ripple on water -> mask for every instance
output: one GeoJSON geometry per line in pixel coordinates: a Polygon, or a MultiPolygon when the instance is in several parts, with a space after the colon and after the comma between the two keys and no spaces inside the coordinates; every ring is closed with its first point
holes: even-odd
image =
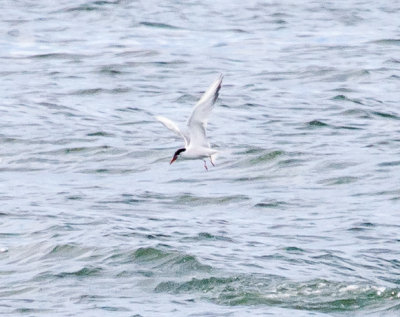
{"type": "Polygon", "coordinates": [[[253,207],[262,208],[269,208],[274,209],[279,208],[283,208],[289,205],[287,202],[283,201],[265,201],[263,202],[258,203],[253,207]]]}
{"type": "Polygon", "coordinates": [[[79,257],[92,251],[91,250],[91,249],[72,244],[61,244],[53,247],[47,254],[43,256],[43,259],[66,258],[70,259],[74,258],[79,257]]]}
{"type": "Polygon", "coordinates": [[[100,267],[86,266],[74,271],[62,272],[54,275],[58,278],[85,278],[97,276],[100,276],[103,269],[100,267]]]}
{"type": "Polygon", "coordinates": [[[273,162],[276,159],[285,155],[286,154],[284,151],[278,150],[273,150],[273,151],[262,149],[250,149],[250,150],[246,152],[245,158],[240,161],[233,163],[232,167],[243,167],[241,168],[259,166],[273,162]]]}
{"type": "Polygon", "coordinates": [[[231,277],[209,277],[201,279],[195,278],[182,282],[167,281],[159,283],[155,288],[155,292],[165,292],[175,294],[190,294],[222,305],[233,306],[244,305],[248,306],[259,305],[277,306],[281,307],[323,312],[343,312],[364,309],[373,309],[381,305],[385,306],[398,300],[400,296],[400,289],[374,286],[374,285],[330,281],[321,279],[301,282],[291,282],[278,277],[269,277],[240,275],[231,277]]]}
{"type": "Polygon", "coordinates": [[[180,240],[188,242],[199,241],[218,241],[233,242],[235,241],[231,238],[227,236],[221,235],[212,234],[207,232],[201,232],[197,235],[192,237],[185,237],[182,239],[180,240]]]}
{"type": "Polygon", "coordinates": [[[70,95],[87,96],[93,95],[108,94],[116,94],[127,93],[131,91],[131,88],[127,87],[121,87],[117,88],[110,89],[102,88],[97,88],[81,89],[73,91],[69,93],[70,95]]]}
{"type": "Polygon", "coordinates": [[[399,120],[400,120],[400,117],[398,115],[390,113],[378,111],[372,111],[371,113],[376,116],[388,119],[399,120]]]}
{"type": "Polygon", "coordinates": [[[320,184],[328,185],[329,186],[338,185],[342,185],[354,183],[358,181],[359,179],[358,177],[348,176],[340,176],[342,177],[338,177],[330,178],[319,181],[320,184]]]}
{"type": "Polygon", "coordinates": [[[329,127],[329,124],[323,122],[319,120],[313,120],[309,122],[308,121],[307,125],[312,128],[318,128],[325,127],[329,127]]]}
{"type": "Polygon", "coordinates": [[[353,98],[351,98],[341,94],[342,95],[336,95],[336,96],[332,98],[332,100],[337,101],[344,101],[353,103],[363,105],[363,104],[360,100],[353,98]]]}
{"type": "Polygon", "coordinates": [[[155,22],[151,22],[143,21],[145,22],[140,22],[140,25],[147,26],[145,27],[150,27],[164,29],[180,29],[179,27],[171,25],[172,24],[161,23],[155,22]]]}
{"type": "MultiPolygon", "coordinates": [[[[158,247],[143,247],[130,252],[117,252],[105,261],[117,267],[123,266],[130,263],[135,265],[137,270],[133,273],[122,269],[116,277],[127,278],[139,274],[144,278],[148,278],[153,281],[162,276],[164,281],[158,282],[152,290],[156,293],[165,293],[177,295],[189,295],[196,300],[208,301],[225,306],[272,306],[329,313],[339,312],[362,311],[368,312],[380,307],[388,307],[395,311],[396,302],[400,297],[400,288],[379,286],[372,283],[352,281],[334,281],[326,279],[317,279],[294,281],[277,275],[259,274],[229,274],[202,263],[196,257],[189,254],[157,246],[158,247]]],[[[308,250],[294,246],[289,246],[281,249],[292,256],[307,256],[308,250]]],[[[96,275],[98,271],[90,272],[84,269],[65,274],[61,277],[96,275]]],[[[325,261],[328,265],[332,260],[332,254],[322,254],[314,258],[319,261],[325,261]]],[[[198,235],[199,240],[220,239],[207,233],[202,233],[198,235]]],[[[359,223],[360,227],[370,227],[369,223],[359,223]]],[[[379,250],[380,254],[387,251],[379,250]]]]}
{"type": "Polygon", "coordinates": [[[166,273],[180,276],[195,273],[197,274],[211,271],[211,267],[200,263],[194,256],[174,251],[166,251],[159,248],[148,247],[146,248],[140,248],[129,255],[129,260],[134,262],[142,268],[146,267],[146,268],[159,273],[166,273]]]}
{"type": "Polygon", "coordinates": [[[397,46],[400,45],[400,39],[382,39],[380,40],[372,41],[371,43],[375,44],[384,45],[393,45],[397,46]]]}
{"type": "Polygon", "coordinates": [[[218,205],[225,205],[249,200],[249,197],[245,195],[237,195],[213,197],[211,196],[204,197],[198,196],[194,196],[188,193],[181,195],[175,197],[173,204],[177,204],[182,205],[188,204],[192,206],[218,205]]]}

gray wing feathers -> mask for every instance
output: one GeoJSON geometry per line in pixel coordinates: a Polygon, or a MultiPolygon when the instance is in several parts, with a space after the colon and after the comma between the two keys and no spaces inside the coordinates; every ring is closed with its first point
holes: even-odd
{"type": "Polygon", "coordinates": [[[159,121],[166,127],[170,130],[172,131],[183,138],[186,146],[189,144],[189,138],[187,134],[181,131],[177,125],[171,120],[165,117],[161,116],[156,116],[155,118],[159,121]]]}
{"type": "Polygon", "coordinates": [[[191,146],[210,147],[206,137],[206,130],[208,119],[218,95],[223,78],[222,73],[211,85],[202,96],[195,106],[187,123],[189,134],[185,131],[181,131],[175,123],[169,119],[161,116],[154,117],[163,124],[167,128],[183,138],[185,143],[185,147],[191,146]]]}
{"type": "Polygon", "coordinates": [[[202,96],[194,108],[190,117],[187,123],[189,128],[190,138],[191,142],[199,146],[204,146],[209,147],[206,137],[206,129],[209,116],[213,108],[214,104],[218,97],[219,90],[220,90],[223,78],[222,73],[211,85],[202,96]]]}

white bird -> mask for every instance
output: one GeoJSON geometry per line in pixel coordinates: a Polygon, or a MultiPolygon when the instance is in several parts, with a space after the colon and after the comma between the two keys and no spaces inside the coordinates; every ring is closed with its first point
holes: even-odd
{"type": "Polygon", "coordinates": [[[211,157],[219,151],[211,148],[206,135],[206,129],[209,116],[213,108],[215,102],[218,97],[218,93],[220,89],[223,78],[221,73],[202,96],[195,106],[187,122],[187,131],[182,131],[174,122],[167,118],[160,116],[154,117],[169,129],[183,138],[186,147],[177,150],[174,154],[170,162],[170,165],[180,157],[184,159],[203,159],[205,169],[208,170],[206,158],[209,158],[212,165],[215,166],[211,157]]]}

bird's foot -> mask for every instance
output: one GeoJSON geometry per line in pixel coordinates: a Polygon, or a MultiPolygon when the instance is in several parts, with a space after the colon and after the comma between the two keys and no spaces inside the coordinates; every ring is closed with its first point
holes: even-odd
{"type": "Polygon", "coordinates": [[[205,160],[203,160],[204,162],[204,166],[207,171],[208,171],[208,168],[205,160]]]}
{"type": "Polygon", "coordinates": [[[212,160],[212,157],[210,155],[210,161],[213,166],[214,168],[215,166],[215,165],[212,160]]]}

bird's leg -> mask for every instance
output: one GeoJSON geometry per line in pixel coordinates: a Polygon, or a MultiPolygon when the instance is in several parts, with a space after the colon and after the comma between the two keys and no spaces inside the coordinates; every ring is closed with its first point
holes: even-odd
{"type": "Polygon", "coordinates": [[[215,166],[215,165],[212,160],[212,156],[210,156],[210,161],[213,166],[214,168],[215,166]]]}
{"type": "Polygon", "coordinates": [[[204,162],[204,166],[207,171],[208,171],[208,168],[205,160],[203,160],[204,162]]]}

